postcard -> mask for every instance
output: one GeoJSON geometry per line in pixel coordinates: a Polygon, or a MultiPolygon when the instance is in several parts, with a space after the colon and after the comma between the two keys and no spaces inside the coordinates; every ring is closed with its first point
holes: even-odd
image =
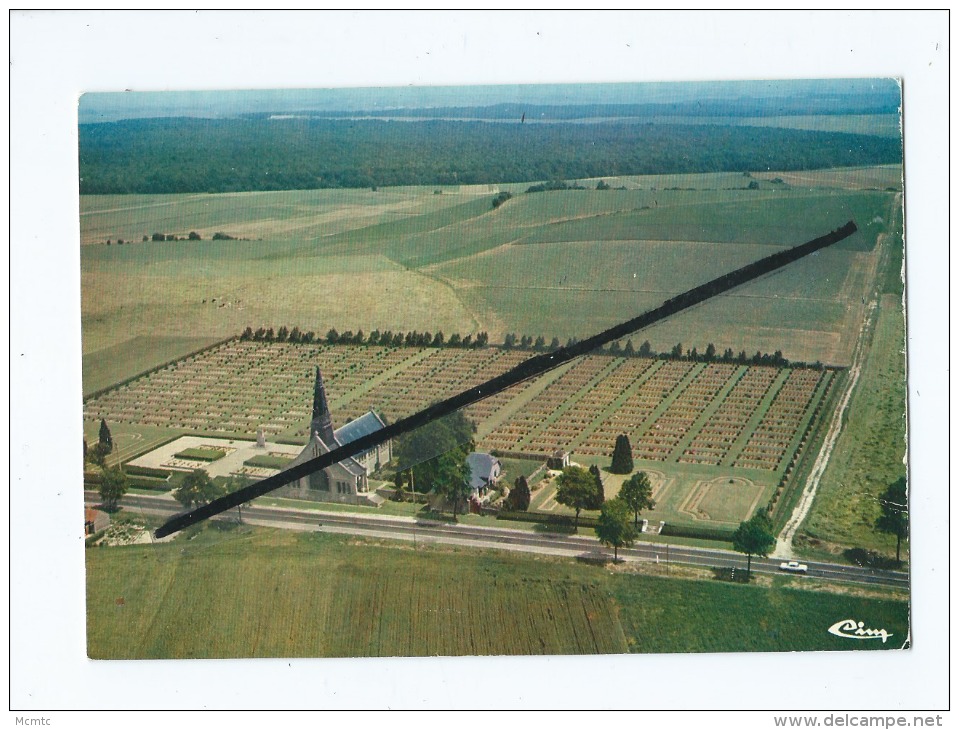
{"type": "Polygon", "coordinates": [[[909,530],[906,422],[902,95],[898,79],[854,79],[84,94],[79,107],[80,241],[88,655],[95,659],[424,656],[901,650],[910,648],[909,530]]]}

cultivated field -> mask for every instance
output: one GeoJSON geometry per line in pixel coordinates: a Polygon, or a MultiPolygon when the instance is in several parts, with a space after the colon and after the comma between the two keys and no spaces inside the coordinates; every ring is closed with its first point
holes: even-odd
{"type": "Polygon", "coordinates": [[[494,343],[509,333],[579,338],[659,303],[678,292],[775,250],[819,236],[854,218],[861,229],[852,239],[718,300],[655,326],[643,335],[661,352],[680,342],[687,346],[784,353],[790,359],[847,365],[862,316],[862,298],[875,267],[877,237],[894,227],[894,196],[900,185],[898,167],[786,174],[782,173],[649,176],[610,178],[611,190],[588,189],[525,194],[526,185],[299,192],[148,196],[83,196],[81,207],[81,266],[83,345],[90,382],[135,374],[148,356],[135,357],[135,337],[221,339],[250,326],[295,327],[320,333],[330,329],[488,333],[494,343]],[[202,241],[140,242],[158,232],[184,238],[193,230],[202,241]],[[515,197],[495,210],[490,202],[498,189],[511,190],[515,197]],[[211,241],[216,231],[247,240],[211,241]]]}
{"type": "Polygon", "coordinates": [[[893,633],[889,642],[859,642],[858,649],[898,649],[908,630],[908,603],[899,599],[884,600],[794,589],[793,579],[776,578],[770,588],[624,573],[562,560],[436,548],[425,549],[339,536],[237,527],[226,540],[210,526],[191,540],[182,535],[169,544],[86,550],[88,653],[93,658],[179,658],[579,654],[645,652],[847,650],[849,642],[831,635],[825,629],[847,614],[893,633]]]}

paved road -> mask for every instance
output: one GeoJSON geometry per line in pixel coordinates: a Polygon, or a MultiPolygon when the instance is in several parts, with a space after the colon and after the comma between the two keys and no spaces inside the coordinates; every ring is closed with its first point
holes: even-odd
{"type": "MultiPolygon", "coordinates": [[[[587,558],[609,557],[611,553],[594,538],[553,533],[536,533],[515,529],[447,523],[403,517],[267,507],[246,505],[243,509],[243,520],[259,525],[362,535],[427,543],[440,543],[587,558]]],[[[689,565],[701,567],[745,569],[746,561],[743,555],[727,550],[652,543],[638,543],[632,548],[619,550],[619,556],[627,560],[689,565]]],[[[908,573],[812,561],[802,561],[809,566],[808,577],[817,577],[852,584],[909,588],[908,573]]],[[[157,515],[171,515],[182,511],[182,507],[168,496],[127,495],[123,500],[124,506],[157,515]]],[[[753,558],[752,571],[764,574],[779,574],[780,560],[753,558]]],[[[86,499],[91,505],[98,501],[97,493],[87,492],[86,499]]],[[[219,519],[233,519],[231,512],[219,519]]]]}

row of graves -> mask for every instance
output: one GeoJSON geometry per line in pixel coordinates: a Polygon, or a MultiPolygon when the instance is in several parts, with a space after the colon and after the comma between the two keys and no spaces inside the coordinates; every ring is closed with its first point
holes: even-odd
{"type": "MultiPolygon", "coordinates": [[[[545,457],[560,447],[588,457],[608,457],[618,434],[628,434],[635,458],[776,471],[784,466],[834,376],[833,371],[594,355],[577,359],[542,387],[542,380],[527,381],[470,407],[467,413],[474,422],[496,424],[481,441],[486,450],[545,457]],[[507,417],[499,412],[532,388],[536,394],[507,417]]],[[[437,401],[497,376],[530,357],[530,353],[497,348],[463,349],[248,342],[232,341],[164,368],[87,401],[85,419],[251,436],[260,428],[269,436],[306,440],[315,367],[319,365],[326,379],[334,421],[345,423],[373,409],[391,421],[412,414],[437,401]]]]}

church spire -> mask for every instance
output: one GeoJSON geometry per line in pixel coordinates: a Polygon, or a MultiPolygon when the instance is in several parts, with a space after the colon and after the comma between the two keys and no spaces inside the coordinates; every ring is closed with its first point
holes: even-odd
{"type": "Polygon", "coordinates": [[[333,448],[335,441],[333,432],[332,421],[326,397],[325,388],[320,370],[317,365],[316,372],[312,417],[310,428],[311,435],[316,432],[329,448],[333,448]]]}

